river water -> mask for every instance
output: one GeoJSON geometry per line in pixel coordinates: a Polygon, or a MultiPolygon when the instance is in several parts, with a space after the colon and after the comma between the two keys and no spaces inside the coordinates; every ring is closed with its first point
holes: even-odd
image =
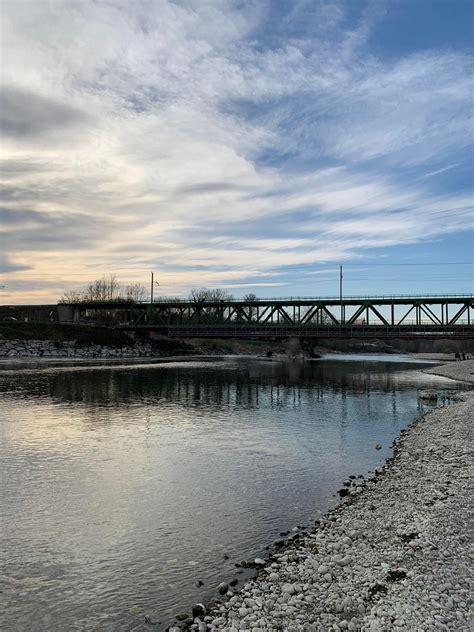
{"type": "Polygon", "coordinates": [[[302,362],[231,358],[120,366],[43,367],[39,369],[0,371],[1,546],[0,575],[0,629],[7,631],[100,631],[161,630],[177,612],[190,610],[191,603],[213,597],[218,582],[236,577],[235,562],[264,554],[263,548],[283,531],[312,521],[337,503],[336,493],[345,477],[371,471],[390,454],[390,444],[399,431],[427,409],[417,398],[418,388],[455,389],[456,383],[419,372],[423,365],[398,356],[334,356],[330,359],[302,362]]]}

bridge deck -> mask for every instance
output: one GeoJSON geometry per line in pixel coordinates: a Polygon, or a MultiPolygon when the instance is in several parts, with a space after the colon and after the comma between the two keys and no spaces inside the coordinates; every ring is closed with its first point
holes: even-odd
{"type": "Polygon", "coordinates": [[[275,326],[218,325],[176,326],[148,325],[121,325],[120,329],[140,331],[139,330],[152,331],[158,335],[176,338],[231,338],[254,339],[285,339],[293,337],[312,339],[350,338],[357,339],[391,339],[398,338],[411,339],[415,338],[436,339],[444,338],[461,339],[474,338],[474,326],[462,325],[415,325],[389,326],[379,325],[357,326],[275,326]]]}
{"type": "Polygon", "coordinates": [[[452,336],[474,337],[471,325],[474,320],[474,296],[466,294],[450,295],[350,297],[343,298],[299,297],[199,302],[179,299],[162,299],[152,303],[139,303],[123,301],[86,302],[59,305],[59,311],[69,310],[65,320],[81,321],[94,319],[98,323],[118,325],[129,329],[166,328],[167,335],[173,336],[178,329],[180,337],[191,336],[217,335],[212,328],[219,327],[219,335],[229,337],[244,334],[248,337],[268,335],[282,337],[281,331],[289,332],[293,335],[317,337],[381,337],[406,335],[421,336],[426,334],[452,336]],[[462,328],[455,331],[454,325],[462,328]],[[266,334],[264,328],[270,328],[266,334]],[[284,328],[277,331],[276,327],[284,328]]]}

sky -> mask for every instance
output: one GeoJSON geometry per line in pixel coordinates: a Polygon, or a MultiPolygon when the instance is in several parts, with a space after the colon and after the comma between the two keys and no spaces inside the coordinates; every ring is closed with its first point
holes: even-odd
{"type": "Polygon", "coordinates": [[[56,302],[65,291],[78,291],[89,281],[114,272],[121,282],[149,284],[151,270],[159,283],[154,294],[185,297],[194,287],[224,288],[236,296],[333,296],[339,292],[339,265],[343,266],[345,295],[473,293],[473,3],[469,0],[52,0],[2,0],[0,10],[0,287],[0,304],[56,302]]]}

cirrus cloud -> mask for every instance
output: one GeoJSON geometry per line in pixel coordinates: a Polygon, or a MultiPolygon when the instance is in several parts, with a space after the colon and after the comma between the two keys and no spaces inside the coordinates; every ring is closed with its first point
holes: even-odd
{"type": "Polygon", "coordinates": [[[183,293],[194,285],[213,284],[253,287],[283,273],[291,284],[291,267],[341,261],[369,255],[375,248],[411,244],[464,230],[473,209],[468,180],[453,187],[448,179],[467,164],[472,131],[472,57],[464,50],[436,48],[405,53],[402,46],[396,58],[384,59],[371,48],[371,37],[384,17],[377,4],[363,3],[359,12],[342,0],[286,3],[236,3],[230,0],[134,2],[112,1],[53,3],[41,1],[33,3],[3,3],[2,46],[7,62],[2,64],[1,150],[0,175],[3,182],[4,222],[0,237],[4,254],[18,265],[3,270],[18,287],[17,301],[27,297],[20,267],[33,267],[39,278],[51,279],[51,269],[63,262],[55,286],[45,282],[44,297],[50,298],[89,275],[116,270],[127,282],[142,279],[145,269],[160,267],[164,286],[183,293]]]}

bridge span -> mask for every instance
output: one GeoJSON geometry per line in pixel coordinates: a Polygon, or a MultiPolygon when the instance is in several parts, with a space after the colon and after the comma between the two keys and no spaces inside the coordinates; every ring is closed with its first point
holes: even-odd
{"type": "Polygon", "coordinates": [[[453,295],[397,296],[350,296],[342,299],[331,297],[296,297],[214,301],[203,302],[177,298],[162,298],[153,302],[105,301],[86,301],[75,303],[62,303],[58,305],[60,320],[108,325],[127,330],[153,331],[161,335],[183,338],[190,337],[286,338],[290,337],[319,338],[474,338],[474,294],[457,294],[453,295]]]}

